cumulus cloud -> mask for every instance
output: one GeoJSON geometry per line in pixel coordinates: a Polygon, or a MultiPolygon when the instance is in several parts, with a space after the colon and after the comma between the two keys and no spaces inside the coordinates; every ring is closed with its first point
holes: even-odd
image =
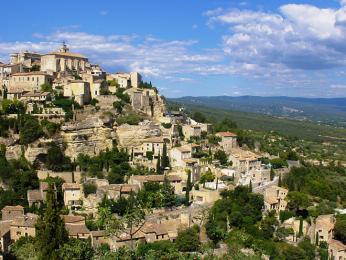
{"type": "Polygon", "coordinates": [[[311,5],[295,4],[288,4],[280,7],[278,13],[273,13],[260,11],[242,10],[235,9],[231,10],[221,10],[206,12],[206,14],[209,18],[208,23],[214,25],[220,24],[225,25],[229,28],[229,32],[223,36],[223,51],[228,55],[237,63],[254,63],[260,67],[283,69],[284,67],[292,69],[309,70],[323,69],[344,66],[346,63],[346,50],[345,46],[346,36],[346,6],[343,6],[338,9],[327,8],[323,9],[311,5]]]}
{"type": "Polygon", "coordinates": [[[149,77],[159,77],[163,78],[167,77],[179,81],[188,81],[188,79],[180,75],[195,72],[195,66],[205,68],[214,63],[218,63],[223,57],[223,56],[211,50],[206,50],[201,52],[195,53],[192,49],[198,42],[194,40],[179,40],[167,41],[151,36],[141,37],[137,35],[101,35],[78,32],[58,31],[48,35],[37,34],[33,35],[39,40],[36,42],[7,42],[0,43],[0,58],[8,57],[9,53],[25,50],[35,51],[41,53],[47,53],[57,49],[63,40],[67,42],[72,52],[79,52],[84,54],[90,58],[91,62],[98,63],[108,69],[135,70],[149,77]]]}

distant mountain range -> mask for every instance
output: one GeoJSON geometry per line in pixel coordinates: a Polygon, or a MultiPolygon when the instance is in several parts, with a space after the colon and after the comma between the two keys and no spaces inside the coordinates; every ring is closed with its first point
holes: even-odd
{"type": "Polygon", "coordinates": [[[289,97],[282,96],[272,97],[246,96],[233,97],[229,96],[209,96],[195,97],[188,96],[184,97],[168,99],[171,101],[187,105],[196,105],[227,110],[257,113],[278,117],[300,120],[307,120],[330,125],[346,127],[346,98],[311,98],[289,97]]]}

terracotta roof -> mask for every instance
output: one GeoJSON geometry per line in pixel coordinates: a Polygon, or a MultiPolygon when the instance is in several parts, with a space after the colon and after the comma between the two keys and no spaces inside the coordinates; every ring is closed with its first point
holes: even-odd
{"type": "Polygon", "coordinates": [[[148,138],[143,141],[145,143],[164,143],[164,141],[162,137],[151,137],[153,138],[148,138]]]}
{"type": "Polygon", "coordinates": [[[64,190],[69,189],[78,190],[80,189],[80,185],[76,183],[63,183],[62,188],[64,190]]]}
{"type": "Polygon", "coordinates": [[[138,185],[124,184],[121,187],[121,192],[137,192],[139,190],[139,186],[138,185]]]}
{"type": "Polygon", "coordinates": [[[65,224],[65,226],[67,230],[69,235],[72,236],[77,236],[79,234],[83,234],[90,233],[90,232],[86,226],[85,224],[65,224]]]}
{"type": "Polygon", "coordinates": [[[142,232],[147,234],[148,233],[155,233],[157,235],[161,235],[168,234],[168,233],[164,225],[163,224],[151,223],[145,223],[141,229],[142,232]]]}
{"type": "Polygon", "coordinates": [[[1,210],[4,211],[9,211],[20,210],[24,210],[24,209],[21,205],[17,205],[15,206],[6,206],[1,210]]]}
{"type": "MultiPolygon", "coordinates": [[[[136,176],[133,176],[133,178],[138,180],[141,181],[146,181],[159,182],[163,182],[164,180],[164,175],[140,175],[136,176]]],[[[182,181],[182,180],[179,176],[173,175],[167,175],[168,180],[171,181],[182,181]]]]}
{"type": "Polygon", "coordinates": [[[335,220],[334,215],[330,214],[328,215],[321,215],[316,218],[316,226],[328,229],[328,230],[332,230],[334,228],[334,224],[335,220]]]}
{"type": "Polygon", "coordinates": [[[37,201],[43,201],[43,198],[40,190],[28,190],[27,193],[27,200],[30,201],[34,202],[37,201]]]}
{"type": "Polygon", "coordinates": [[[218,132],[217,135],[224,137],[236,137],[238,136],[234,133],[230,132],[218,132]]]}
{"type": "Polygon", "coordinates": [[[63,56],[70,57],[75,57],[85,59],[87,58],[83,55],[74,53],[66,52],[52,52],[50,53],[49,53],[45,55],[42,56],[51,55],[63,56]]]}
{"type": "Polygon", "coordinates": [[[239,148],[238,148],[231,150],[231,155],[235,158],[239,160],[252,161],[258,160],[261,157],[256,154],[250,151],[246,151],[239,148]]]}
{"type": "Polygon", "coordinates": [[[38,71],[35,71],[31,72],[25,72],[12,74],[12,76],[23,76],[38,75],[45,75],[50,76],[45,72],[38,71]]]}
{"type": "Polygon", "coordinates": [[[4,236],[4,235],[10,231],[10,227],[12,222],[12,220],[3,220],[5,221],[0,221],[0,237],[4,236]]]}
{"type": "Polygon", "coordinates": [[[31,214],[24,215],[26,216],[16,218],[12,221],[11,226],[15,226],[30,227],[35,227],[36,223],[38,219],[38,215],[32,214],[31,214]]]}
{"type": "Polygon", "coordinates": [[[44,96],[48,96],[52,93],[48,92],[30,92],[23,94],[23,97],[37,97],[44,96]]]}
{"type": "Polygon", "coordinates": [[[61,215],[61,216],[63,219],[65,224],[69,224],[81,222],[81,221],[85,222],[85,217],[81,216],[67,215],[61,215]]]}
{"type": "Polygon", "coordinates": [[[103,230],[100,230],[96,231],[90,231],[90,234],[94,237],[102,237],[106,235],[106,232],[103,230]]]}
{"type": "Polygon", "coordinates": [[[346,245],[342,243],[343,242],[337,240],[331,239],[329,242],[329,247],[332,247],[337,250],[340,251],[346,250],[346,245]]]}
{"type": "Polygon", "coordinates": [[[179,147],[176,147],[176,149],[177,149],[181,152],[188,153],[186,152],[191,152],[191,147],[189,146],[183,146],[179,147]]]}

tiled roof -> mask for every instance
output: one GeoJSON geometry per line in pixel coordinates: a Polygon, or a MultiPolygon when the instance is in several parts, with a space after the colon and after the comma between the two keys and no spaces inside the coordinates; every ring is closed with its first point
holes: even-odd
{"type": "Polygon", "coordinates": [[[236,137],[238,136],[234,133],[230,132],[218,132],[217,135],[224,137],[236,137]]]}

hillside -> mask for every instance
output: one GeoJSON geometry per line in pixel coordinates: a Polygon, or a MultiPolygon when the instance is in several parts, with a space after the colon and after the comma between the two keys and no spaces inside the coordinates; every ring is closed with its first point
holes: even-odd
{"type": "MultiPolygon", "coordinates": [[[[319,124],[308,121],[301,121],[284,118],[280,118],[272,116],[254,113],[215,108],[206,103],[205,105],[201,105],[200,103],[186,102],[182,99],[179,100],[182,102],[172,102],[172,99],[168,101],[170,106],[175,106],[177,105],[182,106],[192,113],[198,111],[204,113],[211,121],[216,122],[224,118],[229,118],[236,122],[239,127],[245,129],[249,129],[261,131],[275,131],[283,135],[300,138],[301,139],[307,139],[317,141],[335,140],[339,141],[346,142],[346,129],[344,128],[319,124]]],[[[221,102],[220,106],[222,106],[221,102]]]]}
{"type": "Polygon", "coordinates": [[[269,97],[247,96],[234,97],[226,96],[204,97],[187,97],[171,99],[169,100],[189,105],[205,106],[219,109],[258,113],[271,116],[280,117],[298,120],[308,120],[335,126],[346,126],[346,98],[306,98],[284,97],[269,97]]]}

